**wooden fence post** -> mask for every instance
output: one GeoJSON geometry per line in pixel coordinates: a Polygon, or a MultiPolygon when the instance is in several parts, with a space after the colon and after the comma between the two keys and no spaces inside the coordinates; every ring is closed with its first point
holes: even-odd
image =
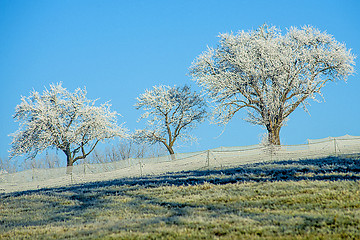
{"type": "Polygon", "coordinates": [[[142,165],[141,161],[139,158],[140,172],[140,176],[142,177],[143,176],[142,165]]]}
{"type": "Polygon", "coordinates": [[[210,150],[207,150],[207,166],[209,169],[210,163],[210,159],[209,154],[210,156],[210,150]]]}

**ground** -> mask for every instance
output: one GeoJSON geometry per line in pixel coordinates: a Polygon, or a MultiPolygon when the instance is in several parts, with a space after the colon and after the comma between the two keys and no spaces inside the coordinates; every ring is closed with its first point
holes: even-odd
{"type": "Polygon", "coordinates": [[[249,164],[233,168],[183,172],[138,178],[124,178],[110,181],[31,191],[0,194],[0,239],[61,239],[65,238],[84,239],[360,239],[360,157],[331,157],[322,159],[249,164]]]}

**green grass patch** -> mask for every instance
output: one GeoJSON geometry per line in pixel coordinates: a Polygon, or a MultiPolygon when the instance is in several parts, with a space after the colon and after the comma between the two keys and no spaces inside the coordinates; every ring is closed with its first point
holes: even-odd
{"type": "MultiPolygon", "coordinates": [[[[80,239],[360,239],[360,187],[358,167],[360,161],[356,159],[351,162],[349,169],[338,174],[333,167],[328,171],[322,171],[329,168],[323,160],[308,162],[297,162],[262,164],[253,164],[234,169],[190,172],[135,179],[120,179],[116,181],[0,195],[0,239],[63,239],[67,238],[80,239]],[[312,168],[310,164],[319,164],[322,168],[312,168]],[[286,179],[284,169],[290,173],[286,179]],[[279,170],[282,177],[278,179],[279,170]]],[[[348,160],[338,159],[339,164],[348,160]]]]}

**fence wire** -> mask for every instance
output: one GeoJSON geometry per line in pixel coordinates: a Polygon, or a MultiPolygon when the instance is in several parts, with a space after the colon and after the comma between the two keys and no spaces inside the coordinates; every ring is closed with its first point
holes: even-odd
{"type": "Polygon", "coordinates": [[[244,164],[257,162],[308,159],[321,158],[333,156],[360,154],[360,137],[346,135],[341,137],[312,140],[308,140],[308,144],[296,145],[267,146],[257,145],[237,147],[222,147],[205,151],[150,158],[129,159],[113,162],[93,164],[87,164],[85,163],[73,166],[71,169],[67,168],[33,169],[25,171],[13,173],[0,173],[0,193],[4,192],[8,192],[32,190],[43,188],[56,187],[89,182],[104,181],[127,177],[139,177],[149,175],[157,175],[165,173],[174,172],[206,169],[225,168],[237,166],[244,164]]]}

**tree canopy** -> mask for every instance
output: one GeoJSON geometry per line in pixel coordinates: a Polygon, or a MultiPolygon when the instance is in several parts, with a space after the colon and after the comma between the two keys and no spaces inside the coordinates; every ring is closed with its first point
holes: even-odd
{"type": "Polygon", "coordinates": [[[212,118],[213,122],[220,124],[227,124],[238,111],[244,108],[249,112],[246,120],[251,123],[264,126],[268,132],[268,141],[273,144],[280,144],[279,132],[291,113],[301,105],[306,111],[310,99],[316,100],[316,95],[322,96],[321,90],[328,81],[344,80],[353,72],[354,56],[343,44],[336,41],[334,37],[311,26],[305,26],[301,28],[291,27],[286,34],[282,35],[280,29],[273,26],[263,25],[256,30],[245,32],[219,34],[219,44],[216,49],[210,47],[194,60],[190,68],[190,74],[195,81],[206,89],[215,104],[212,118]]]}
{"type": "Polygon", "coordinates": [[[140,119],[147,119],[147,126],[145,129],[137,130],[134,135],[134,139],[141,142],[146,142],[151,144],[160,143],[164,145],[170,154],[174,154],[173,147],[177,139],[188,140],[194,140],[195,138],[189,134],[189,130],[195,128],[199,123],[203,122],[205,117],[206,117],[205,102],[202,96],[196,93],[191,91],[190,87],[186,85],[182,87],[156,86],[151,90],[147,90],[137,98],[137,102],[135,106],[138,109],[142,108],[145,112],[141,115],[140,119]]]}
{"type": "Polygon", "coordinates": [[[21,102],[16,108],[14,117],[20,124],[19,130],[11,135],[13,138],[10,152],[10,156],[13,157],[26,154],[30,157],[34,157],[40,152],[48,148],[55,148],[59,149],[65,153],[67,157],[67,166],[72,166],[75,161],[86,158],[92,152],[99,141],[116,137],[127,138],[127,130],[121,126],[117,126],[117,112],[109,110],[111,105],[108,102],[95,107],[95,101],[86,98],[87,90],[78,88],[72,93],[63,88],[61,83],[59,84],[53,84],[41,94],[35,91],[31,92],[29,97],[22,97],[21,102]]]}

